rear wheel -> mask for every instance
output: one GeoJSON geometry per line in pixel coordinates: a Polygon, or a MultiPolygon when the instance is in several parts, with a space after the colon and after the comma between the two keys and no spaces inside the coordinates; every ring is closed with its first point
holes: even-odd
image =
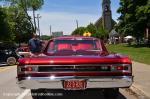
{"type": "Polygon", "coordinates": [[[8,57],[7,60],[7,64],[10,65],[15,65],[17,61],[15,57],[8,57]]]}
{"type": "Polygon", "coordinates": [[[33,99],[45,99],[45,90],[43,89],[31,89],[31,95],[33,99]]]}
{"type": "Polygon", "coordinates": [[[110,88],[106,89],[103,89],[104,98],[105,97],[108,99],[116,99],[118,97],[119,93],[119,88],[110,88]]]}

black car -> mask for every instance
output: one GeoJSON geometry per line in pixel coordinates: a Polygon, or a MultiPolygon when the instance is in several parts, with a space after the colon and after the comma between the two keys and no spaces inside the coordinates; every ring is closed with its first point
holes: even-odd
{"type": "Polygon", "coordinates": [[[17,55],[16,50],[15,52],[16,48],[13,44],[9,43],[4,43],[0,42],[0,63],[7,63],[9,65],[15,65],[16,64],[19,57],[19,55],[17,55]]]}

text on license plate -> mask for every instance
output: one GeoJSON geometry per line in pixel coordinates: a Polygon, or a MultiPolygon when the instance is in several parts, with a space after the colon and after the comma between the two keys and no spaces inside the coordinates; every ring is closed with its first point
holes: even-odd
{"type": "Polygon", "coordinates": [[[67,90],[84,90],[86,87],[86,81],[84,80],[65,80],[63,83],[64,89],[67,90]]]}

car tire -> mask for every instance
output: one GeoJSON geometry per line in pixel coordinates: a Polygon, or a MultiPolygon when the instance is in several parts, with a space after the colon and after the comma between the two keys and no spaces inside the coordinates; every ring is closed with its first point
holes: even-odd
{"type": "Polygon", "coordinates": [[[18,60],[14,57],[8,57],[6,61],[8,65],[11,65],[9,66],[14,65],[15,65],[17,61],[18,60]]]}
{"type": "Polygon", "coordinates": [[[108,99],[116,99],[118,97],[119,93],[119,88],[109,88],[107,89],[103,89],[103,93],[105,98],[108,99]]]}
{"type": "Polygon", "coordinates": [[[33,99],[45,99],[44,93],[45,95],[45,90],[43,89],[31,89],[31,95],[33,99]]]}

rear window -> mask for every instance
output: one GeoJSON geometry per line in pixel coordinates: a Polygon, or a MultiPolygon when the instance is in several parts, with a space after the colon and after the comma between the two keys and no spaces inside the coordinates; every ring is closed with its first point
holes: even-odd
{"type": "Polygon", "coordinates": [[[52,42],[50,42],[48,50],[49,51],[56,50],[54,51],[67,50],[99,50],[98,47],[97,43],[96,45],[96,40],[56,40],[52,42]]]}

